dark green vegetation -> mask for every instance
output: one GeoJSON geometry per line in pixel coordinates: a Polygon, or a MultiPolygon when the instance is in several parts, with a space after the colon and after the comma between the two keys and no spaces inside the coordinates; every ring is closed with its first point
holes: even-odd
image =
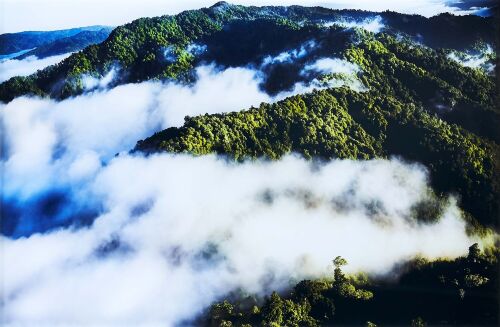
{"type": "MultiPolygon", "coordinates": [[[[331,40],[331,34],[337,34],[338,40],[327,43],[339,52],[353,39],[348,35],[357,34],[353,31],[347,31],[334,27],[330,30],[323,27],[325,22],[350,19],[362,20],[378,14],[370,12],[351,10],[331,10],[318,7],[310,8],[296,6],[288,7],[246,7],[219,3],[212,7],[194,11],[187,11],[175,16],[167,16],[140,19],[115,29],[107,40],[100,44],[90,46],[60,63],[28,77],[16,77],[0,85],[0,100],[5,102],[23,94],[31,94],[61,98],[81,93],[83,89],[81,74],[103,76],[111,67],[117,65],[125,72],[115,83],[137,82],[151,79],[187,81],[192,80],[192,68],[201,61],[215,60],[218,65],[229,66],[243,63],[248,64],[259,62],[264,55],[292,47],[297,43],[311,37],[331,40]],[[187,46],[194,42],[209,45],[206,57],[187,52],[187,46]]],[[[448,47],[458,49],[468,48],[478,41],[494,43],[493,18],[461,17],[442,15],[428,19],[417,15],[410,16],[390,12],[378,13],[388,24],[387,32],[393,35],[407,35],[432,46],[444,44],[448,47]],[[439,32],[435,31],[434,26],[439,26],[439,32]],[[458,28],[461,26],[470,26],[473,28],[458,28]]]]}
{"type": "MultiPolygon", "coordinates": [[[[187,117],[184,126],[162,131],[138,143],[135,150],[150,153],[162,151],[200,155],[218,153],[239,160],[262,157],[274,160],[294,151],[311,160],[326,160],[334,158],[365,159],[399,156],[408,161],[422,163],[429,169],[433,188],[438,195],[456,194],[472,227],[498,227],[500,189],[498,160],[500,115],[494,77],[481,70],[463,67],[448,58],[450,50],[466,50],[486,44],[495,44],[493,18],[459,17],[445,14],[430,18],[387,12],[379,13],[387,28],[377,35],[357,29],[345,29],[338,26],[325,27],[323,23],[341,19],[363,19],[373,17],[375,13],[360,11],[338,11],[321,8],[287,7],[243,7],[220,3],[210,8],[168,16],[138,20],[115,29],[103,43],[90,46],[60,63],[28,77],[15,77],[0,85],[0,100],[6,102],[19,95],[30,94],[63,98],[83,92],[82,75],[102,76],[112,67],[119,66],[122,73],[113,84],[151,80],[174,80],[187,84],[194,80],[193,69],[201,64],[214,62],[219,67],[248,66],[261,70],[265,76],[261,88],[272,95],[291,88],[297,82],[310,82],[301,72],[304,66],[324,57],[337,57],[358,65],[362,71],[356,77],[367,87],[367,92],[357,92],[346,87],[319,90],[239,112],[187,117]],[[305,55],[291,61],[262,66],[266,57],[297,49],[309,42],[313,44],[305,55]],[[188,50],[194,43],[207,49],[199,53],[188,50]]],[[[199,323],[217,325],[311,326],[333,324],[364,324],[369,321],[384,325],[422,325],[424,321],[433,324],[497,325],[498,321],[497,274],[498,253],[482,255],[474,245],[467,257],[449,261],[428,262],[417,260],[400,268],[402,275],[398,281],[391,282],[343,275],[341,258],[335,259],[336,269],[332,279],[299,282],[290,292],[272,293],[264,302],[238,294],[214,306],[199,323]]],[[[417,217],[433,220],[432,208],[423,208],[417,217]]],[[[322,80],[329,76],[311,76],[322,80]]]]}
{"type": "Polygon", "coordinates": [[[346,88],[329,89],[292,97],[275,104],[263,104],[258,108],[223,115],[218,114],[187,118],[183,127],[168,129],[138,143],[137,150],[148,152],[160,151],[187,152],[200,155],[210,153],[228,154],[238,159],[264,157],[275,159],[291,152],[297,152],[308,158],[339,158],[366,159],[378,157],[400,156],[407,160],[424,163],[431,170],[432,184],[438,192],[461,195],[461,206],[484,225],[495,226],[498,212],[497,199],[500,193],[496,182],[498,170],[496,154],[499,140],[497,130],[499,115],[495,107],[495,87],[493,78],[478,70],[466,69],[447,59],[445,53],[412,47],[409,42],[397,42],[391,36],[383,35],[376,38],[368,38],[346,49],[345,57],[359,65],[364,71],[360,78],[370,91],[360,93],[346,88]]]}
{"type": "MultiPolygon", "coordinates": [[[[294,96],[273,104],[262,104],[257,108],[232,113],[187,117],[184,126],[165,130],[137,143],[136,150],[148,153],[160,151],[185,152],[200,155],[211,153],[225,154],[238,160],[261,157],[276,159],[290,152],[296,152],[309,159],[349,158],[362,160],[371,158],[397,156],[409,161],[421,162],[430,170],[432,187],[439,194],[456,194],[472,226],[498,227],[500,189],[498,184],[499,122],[495,78],[478,69],[465,68],[447,58],[450,49],[440,49],[439,45],[449,48],[464,49],[480,45],[486,38],[464,31],[464,39],[450,37],[443,41],[438,34],[448,29],[444,26],[428,44],[436,48],[418,46],[410,36],[397,36],[390,29],[378,35],[357,30],[347,31],[334,27],[327,29],[314,25],[297,26],[290,20],[281,25],[271,20],[256,20],[251,23],[244,21],[231,22],[229,30],[236,35],[231,39],[223,29],[204,41],[209,50],[204,58],[229,66],[258,65],[265,53],[276,55],[285,49],[295,49],[308,40],[315,40],[315,47],[303,58],[265,68],[266,78],[263,88],[272,94],[288,89],[301,79],[301,66],[326,56],[343,58],[358,65],[363,71],[357,76],[369,90],[360,93],[346,87],[320,90],[307,94],[294,96]]],[[[333,279],[302,281],[290,290],[278,293],[270,291],[264,300],[236,292],[210,309],[198,322],[203,325],[224,326],[261,325],[268,326],[379,325],[415,326],[434,325],[498,325],[498,253],[483,254],[473,245],[468,256],[451,261],[441,260],[434,262],[415,260],[398,269],[402,274],[398,280],[390,281],[347,276],[342,273],[340,259],[336,260],[336,269],[333,279]]],[[[425,18],[413,17],[436,30],[439,21],[453,25],[454,16],[442,15],[424,22],[425,18]]],[[[418,217],[427,219],[436,216],[426,207],[418,217]]],[[[483,20],[474,16],[471,26],[483,20]]],[[[395,20],[399,14],[387,13],[384,19],[392,15],[395,20]]]]}
{"type": "Polygon", "coordinates": [[[5,55],[25,50],[47,45],[58,40],[75,36],[80,33],[85,31],[90,32],[98,32],[104,29],[109,29],[109,27],[101,26],[92,26],[88,27],[85,27],[53,31],[34,31],[0,34],[0,55],[5,55]]]}
{"type": "Polygon", "coordinates": [[[402,273],[398,280],[388,281],[370,279],[365,276],[346,276],[340,268],[348,262],[338,256],[334,261],[335,269],[333,277],[319,280],[304,280],[295,285],[292,290],[279,294],[274,292],[262,302],[251,296],[235,295],[230,299],[214,304],[198,323],[205,325],[218,326],[323,326],[327,325],[384,326],[391,326],[459,325],[476,326],[495,325],[498,321],[498,252],[485,254],[480,251],[476,244],[470,247],[468,256],[458,258],[452,261],[442,260],[431,262],[421,259],[415,260],[400,268],[402,273]]]}
{"type": "Polygon", "coordinates": [[[30,56],[35,56],[38,58],[43,58],[56,55],[79,51],[90,45],[101,43],[108,37],[112,30],[112,28],[103,28],[96,31],[82,31],[75,35],[55,40],[55,41],[40,46],[35,49],[16,57],[16,59],[23,59],[30,56]]]}

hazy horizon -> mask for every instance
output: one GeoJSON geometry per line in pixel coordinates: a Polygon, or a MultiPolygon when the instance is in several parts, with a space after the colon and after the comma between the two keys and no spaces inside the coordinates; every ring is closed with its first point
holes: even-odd
{"type": "MultiPolygon", "coordinates": [[[[0,5],[0,34],[30,31],[47,31],[99,25],[108,26],[118,26],[142,17],[151,17],[178,13],[185,10],[196,9],[213,6],[218,1],[194,0],[188,0],[177,3],[154,0],[146,0],[142,2],[110,0],[103,2],[95,0],[80,1],[28,0],[4,0],[0,5]]],[[[335,0],[331,1],[325,0],[281,0],[277,1],[259,0],[233,0],[228,2],[233,4],[263,6],[268,5],[289,5],[320,6],[333,9],[360,9],[370,11],[379,11],[390,10],[407,14],[418,14],[428,17],[447,12],[458,15],[469,14],[475,14],[482,15],[494,2],[489,0],[474,0],[470,1],[448,0],[426,0],[406,1],[384,0],[375,2],[367,0],[335,0]]]]}

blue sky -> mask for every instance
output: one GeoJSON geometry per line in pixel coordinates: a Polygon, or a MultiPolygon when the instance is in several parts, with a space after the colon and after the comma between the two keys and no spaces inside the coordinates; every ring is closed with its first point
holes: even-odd
{"type": "MultiPolygon", "coordinates": [[[[140,17],[174,14],[183,10],[211,6],[216,0],[144,0],[140,1],[130,0],[1,0],[0,5],[0,33],[15,32],[30,30],[50,30],[92,25],[119,25],[140,17]]],[[[330,0],[232,0],[231,3],[247,5],[285,5],[296,4],[308,6],[319,5],[332,8],[349,8],[379,11],[388,9],[400,12],[430,16],[445,12],[452,12],[458,14],[463,14],[473,12],[482,7],[486,7],[494,2],[490,0],[410,0],[330,0]]]]}

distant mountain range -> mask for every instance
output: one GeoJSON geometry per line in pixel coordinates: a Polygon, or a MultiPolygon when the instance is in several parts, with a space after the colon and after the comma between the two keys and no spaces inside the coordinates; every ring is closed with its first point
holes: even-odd
{"type": "MultiPolygon", "coordinates": [[[[255,71],[261,87],[273,101],[249,108],[234,108],[234,112],[185,117],[184,125],[159,131],[138,142],[131,153],[147,156],[165,152],[201,155],[218,154],[238,162],[257,159],[277,160],[291,153],[319,162],[334,159],[362,160],[396,158],[424,165],[429,173],[429,193],[440,199],[412,207],[412,224],[433,223],[442,215],[449,194],[455,196],[471,235],[485,235],[498,228],[500,188],[500,108],[494,67],[497,61],[496,23],[494,17],[440,15],[429,18],[387,11],[380,13],[356,10],[334,10],[317,7],[247,7],[220,2],[211,7],[183,12],[178,15],[139,19],[118,28],[96,27],[50,32],[27,32],[0,35],[1,53],[6,54],[27,50],[18,57],[40,56],[78,51],[63,61],[26,77],[13,77],[0,85],[0,101],[7,103],[20,96],[37,96],[60,100],[81,95],[92,96],[103,90],[124,84],[148,81],[193,85],[198,78],[197,68],[208,65],[215,70],[237,67],[255,71]]],[[[498,325],[497,289],[499,252],[482,252],[476,243],[469,248],[469,254],[453,261],[446,258],[432,262],[421,259],[401,263],[401,279],[383,283],[360,276],[347,278],[339,268],[347,263],[341,257],[334,260],[334,279],[303,280],[285,294],[273,293],[263,301],[258,301],[238,290],[200,315],[200,325],[221,326],[320,326],[338,324],[377,326],[371,320],[387,325],[425,326],[424,319],[434,325],[498,325]]],[[[367,202],[365,210],[384,213],[383,204],[367,202]]],[[[334,203],[342,210],[344,203],[334,203]]]]}
{"type": "MultiPolygon", "coordinates": [[[[189,80],[193,67],[203,61],[214,61],[218,64],[230,66],[255,62],[265,55],[291,47],[306,39],[334,33],[335,28],[325,30],[325,24],[346,23],[351,26],[379,18],[383,32],[398,38],[407,38],[435,49],[440,48],[459,50],[466,50],[481,44],[495,44],[494,19],[475,16],[456,16],[445,14],[429,18],[416,15],[406,15],[393,12],[376,13],[357,10],[332,10],[319,7],[309,8],[297,6],[285,7],[246,7],[220,2],[213,7],[183,12],[178,15],[139,19],[115,29],[106,41],[98,45],[91,46],[67,59],[60,64],[26,78],[17,78],[0,85],[0,100],[6,101],[20,95],[29,93],[60,98],[81,93],[84,89],[81,79],[83,73],[101,78],[115,66],[125,72],[114,84],[145,81],[151,79],[162,79],[189,80]],[[193,43],[207,44],[209,51],[196,54],[188,52],[188,46],[193,43]],[[171,59],[165,59],[166,49],[172,53],[171,59]]],[[[54,32],[43,33],[29,32],[20,35],[16,46],[2,40],[3,47],[15,51],[42,46],[42,39],[53,42],[56,36],[72,37],[80,33],[81,29],[54,32]]],[[[336,37],[347,43],[354,30],[343,28],[344,32],[337,33],[336,37]]],[[[44,54],[50,49],[67,47],[56,44],[35,51],[44,54]]],[[[94,26],[93,31],[103,37],[106,33],[94,26]]],[[[335,41],[337,49],[343,44],[335,41]]]]}
{"type": "Polygon", "coordinates": [[[53,31],[29,31],[25,32],[0,34],[0,59],[10,58],[22,59],[33,55],[39,58],[43,58],[47,57],[81,50],[89,45],[99,43],[105,40],[113,29],[112,27],[102,26],[92,26],[53,31]]]}

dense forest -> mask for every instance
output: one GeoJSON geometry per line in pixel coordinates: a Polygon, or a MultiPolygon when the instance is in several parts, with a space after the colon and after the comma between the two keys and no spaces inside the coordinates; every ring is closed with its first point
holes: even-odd
{"type": "MultiPolygon", "coordinates": [[[[495,53],[485,50],[496,46],[494,18],[443,14],[429,18],[386,11],[381,13],[352,10],[334,10],[317,7],[242,7],[221,2],[209,8],[183,12],[178,15],[139,19],[110,31],[101,29],[98,35],[80,31],[48,44],[39,44],[32,54],[39,56],[56,51],[72,51],[72,41],[93,43],[61,62],[26,77],[14,77],[0,85],[0,100],[6,103],[21,95],[33,95],[61,100],[84,93],[83,76],[103,77],[116,66],[120,72],[109,86],[147,81],[188,85],[196,81],[196,68],[207,63],[221,69],[229,67],[251,67],[262,74],[261,89],[278,100],[249,108],[234,108],[234,112],[186,117],[183,126],[168,128],[137,142],[132,154],[183,153],[198,156],[216,153],[237,162],[257,159],[277,160],[293,152],[308,160],[322,162],[334,159],[370,160],[376,158],[401,158],[406,162],[423,164],[430,172],[430,183],[438,199],[455,194],[472,235],[492,234],[498,230],[500,187],[500,112],[496,77],[492,70],[462,65],[451,57],[481,54],[490,66],[498,62],[495,53]],[[336,58],[356,68],[352,74],[305,72],[304,68],[323,58],[336,58]],[[376,32],[342,26],[339,22],[371,20],[379,17],[384,25],[376,32]],[[298,83],[314,87],[305,93],[279,98],[280,93],[292,91],[298,83]],[[282,53],[295,53],[293,60],[272,61],[282,53]],[[341,87],[334,87],[331,81],[342,81],[341,87]],[[352,87],[352,80],[362,87],[352,87]]],[[[396,268],[391,278],[343,273],[347,260],[332,253],[333,274],[322,279],[295,281],[289,290],[270,290],[264,299],[236,289],[197,317],[194,324],[216,326],[305,326],[350,325],[362,326],[497,325],[499,321],[498,282],[498,246],[481,250],[478,244],[470,244],[468,255],[454,259],[428,260],[416,257],[396,268]]],[[[432,221],[441,208],[437,202],[419,209],[417,223],[432,221]]]]}
{"type": "Polygon", "coordinates": [[[203,154],[214,152],[233,156],[237,159],[265,156],[274,160],[291,151],[300,153],[306,157],[367,159],[377,157],[401,156],[407,160],[422,162],[431,169],[434,187],[440,192],[452,192],[462,195],[463,207],[482,223],[490,226],[497,225],[498,207],[494,199],[498,198],[498,133],[499,113],[495,107],[495,86],[493,78],[478,70],[462,67],[448,59],[442,52],[424,48],[416,48],[404,41],[400,42],[385,34],[375,37],[365,36],[360,43],[345,49],[345,57],[363,68],[360,78],[369,90],[365,92],[357,92],[346,87],[316,91],[310,94],[295,96],[274,104],[262,104],[259,108],[223,115],[218,114],[187,118],[184,127],[168,129],[138,143],[137,150],[150,152],[159,150],[203,154]],[[441,110],[437,103],[449,109],[441,110]]]}
{"type": "Polygon", "coordinates": [[[261,60],[262,56],[291,47],[294,43],[313,38],[327,41],[322,53],[334,50],[338,53],[346,48],[357,39],[349,34],[359,34],[351,29],[340,28],[337,24],[325,29],[331,22],[370,19],[379,16],[386,24],[384,31],[395,37],[407,37],[431,47],[438,46],[463,51],[482,43],[493,44],[495,39],[493,18],[483,18],[475,16],[456,16],[444,14],[427,19],[417,15],[406,15],[390,12],[377,13],[355,10],[332,10],[319,7],[309,8],[297,6],[285,7],[245,7],[221,2],[209,8],[183,12],[178,15],[139,19],[114,29],[106,41],[97,45],[92,45],[68,58],[59,64],[45,69],[27,77],[15,77],[0,85],[0,100],[5,102],[24,94],[30,94],[63,98],[84,92],[81,74],[102,77],[116,65],[125,72],[113,83],[118,84],[148,80],[175,80],[183,82],[192,81],[192,69],[202,61],[212,62],[224,66],[247,64],[261,60]],[[192,53],[188,47],[194,43],[206,44],[209,50],[203,54],[192,53]],[[171,56],[164,55],[167,49],[171,56]]]}
{"type": "Polygon", "coordinates": [[[341,268],[349,263],[343,257],[336,257],[333,261],[334,271],[330,276],[320,280],[304,280],[299,282],[288,292],[281,294],[274,292],[262,300],[249,295],[236,293],[228,299],[215,304],[199,319],[198,325],[223,326],[363,326],[371,327],[380,326],[407,326],[418,327],[440,325],[455,325],[482,326],[495,325],[498,320],[498,303],[497,294],[499,253],[482,253],[475,243],[469,249],[469,255],[451,261],[443,260],[429,262],[424,259],[416,259],[400,268],[401,274],[396,281],[377,280],[362,274],[356,275],[345,275],[341,268]]]}

